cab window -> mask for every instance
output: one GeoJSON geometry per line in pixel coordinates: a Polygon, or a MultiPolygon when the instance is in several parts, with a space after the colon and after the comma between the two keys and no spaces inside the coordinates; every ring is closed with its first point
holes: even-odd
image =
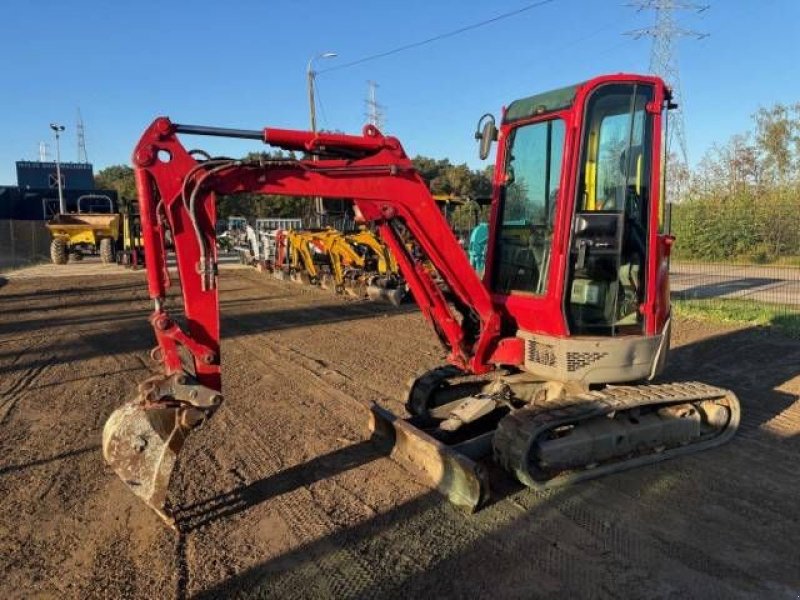
{"type": "Polygon", "coordinates": [[[555,215],[562,162],[565,127],[561,118],[520,126],[510,133],[508,143],[505,184],[502,195],[502,209],[497,231],[493,285],[493,291],[501,293],[520,291],[541,295],[546,293],[555,215]]]}

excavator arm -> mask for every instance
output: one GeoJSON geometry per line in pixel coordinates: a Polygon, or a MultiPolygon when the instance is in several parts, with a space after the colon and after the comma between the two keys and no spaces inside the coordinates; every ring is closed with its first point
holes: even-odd
{"type": "Polygon", "coordinates": [[[152,355],[162,363],[163,373],[141,384],[138,398],[114,412],[103,431],[104,456],[123,480],[167,521],[171,520],[165,505],[169,478],[179,451],[191,429],[212,415],[221,403],[219,300],[215,228],[217,195],[244,193],[306,197],[351,198],[362,220],[374,223],[397,264],[424,317],[432,324],[455,368],[477,374],[486,372],[502,357],[508,358],[508,344],[500,344],[501,321],[489,293],[472,268],[431,195],[397,139],[383,136],[374,126],[366,126],[361,136],[320,133],[282,129],[236,130],[175,124],[163,117],[155,120],[143,135],[133,154],[146,258],[149,294],[155,303],[151,319],[158,344],[152,355]],[[262,159],[257,161],[211,158],[205,153],[187,151],[178,138],[179,133],[260,140],[274,147],[313,155],[317,160],[262,159]],[[170,282],[167,266],[166,237],[168,229],[173,237],[186,324],[186,331],[166,312],[165,301],[170,282]],[[452,298],[446,297],[421,260],[409,253],[406,243],[410,234],[451,290],[452,298]]]}
{"type": "MultiPolygon", "coordinates": [[[[148,269],[149,292],[159,314],[165,313],[160,307],[169,284],[163,240],[168,227],[173,237],[190,337],[219,354],[219,322],[215,240],[216,194],[256,193],[287,196],[352,198],[363,219],[377,223],[381,236],[396,259],[423,314],[433,325],[450,354],[450,361],[461,369],[481,374],[490,368],[490,357],[500,332],[500,320],[489,293],[473,270],[425,185],[395,138],[382,136],[374,127],[366,126],[362,137],[267,128],[262,132],[175,125],[165,118],[159,118],[148,128],[133,154],[147,256],[153,255],[154,266],[148,269]],[[276,148],[320,154],[321,160],[264,160],[253,162],[225,159],[197,160],[179,143],[178,132],[234,137],[257,137],[276,148]],[[408,230],[456,297],[460,306],[469,307],[470,315],[458,315],[421,263],[409,254],[401,236],[408,230]]],[[[201,381],[213,388],[219,384],[199,369],[201,381]]]]}

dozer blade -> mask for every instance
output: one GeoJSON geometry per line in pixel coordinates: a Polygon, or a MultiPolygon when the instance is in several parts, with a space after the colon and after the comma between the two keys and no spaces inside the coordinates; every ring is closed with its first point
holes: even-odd
{"type": "Polygon", "coordinates": [[[367,292],[366,285],[361,281],[346,280],[344,287],[345,292],[351,296],[358,299],[363,299],[367,297],[367,292]]]}
{"type": "Polygon", "coordinates": [[[414,474],[422,474],[442,494],[452,503],[468,512],[473,512],[479,508],[488,500],[490,493],[488,474],[483,466],[455,447],[446,446],[409,422],[398,417],[389,411],[373,403],[371,410],[370,428],[374,441],[391,447],[390,457],[414,474]]]}
{"type": "Polygon", "coordinates": [[[400,306],[405,296],[405,291],[402,287],[390,288],[372,284],[366,287],[366,293],[368,298],[373,301],[387,302],[395,306],[400,306]]]}
{"type": "Polygon", "coordinates": [[[149,505],[171,527],[175,527],[174,519],[166,510],[165,503],[171,475],[175,466],[177,457],[192,427],[189,423],[198,411],[192,408],[169,407],[147,408],[138,400],[125,404],[113,412],[104,426],[102,444],[104,458],[126,485],[149,505]]]}

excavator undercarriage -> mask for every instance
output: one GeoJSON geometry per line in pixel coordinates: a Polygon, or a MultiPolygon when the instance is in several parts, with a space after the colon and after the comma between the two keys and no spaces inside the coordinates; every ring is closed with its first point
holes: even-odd
{"type": "MultiPolygon", "coordinates": [[[[218,280],[215,237],[216,194],[247,193],[352,199],[360,220],[376,229],[386,250],[385,268],[394,263],[420,310],[440,340],[448,363],[411,380],[405,401],[410,417],[400,418],[377,404],[371,407],[373,437],[390,443],[392,457],[422,474],[455,504],[474,511],[490,497],[488,466],[495,463],[528,487],[539,489],[576,482],[714,447],[732,437],[740,419],[738,399],[731,391],[697,382],[656,382],[670,353],[669,254],[674,239],[669,233],[661,190],[662,131],[671,102],[668,88],[656,77],[618,74],[513,102],[505,111],[499,132],[492,117],[477,134],[484,159],[492,142],[499,140],[484,275],[479,278],[399,142],[368,125],[360,136],[275,129],[237,130],[176,124],[160,117],[146,130],[134,153],[149,293],[155,305],[150,319],[158,344],[153,353],[163,372],[141,384],[137,398],[112,413],[103,431],[103,452],[107,461],[127,485],[171,525],[173,520],[167,505],[168,481],[186,437],[222,405],[218,280]],[[305,153],[304,159],[231,160],[186,151],[177,135],[211,135],[259,140],[284,150],[305,153]],[[183,329],[168,312],[165,298],[170,281],[165,259],[167,231],[174,241],[186,325],[183,329]]],[[[320,278],[312,259],[304,271],[320,278]]]]}
{"type": "MultiPolygon", "coordinates": [[[[451,367],[439,367],[409,381],[405,406],[413,416],[403,422],[404,435],[396,438],[394,456],[407,465],[421,467],[436,482],[441,466],[432,467],[406,448],[420,431],[430,445],[458,476],[438,485],[453,503],[471,511],[480,507],[491,495],[485,464],[491,459],[527,487],[540,490],[575,483],[716,446],[727,441],[736,431],[740,417],[739,402],[730,391],[698,382],[609,386],[597,390],[582,386],[566,386],[534,378],[527,373],[501,374],[483,383],[451,367]]],[[[398,429],[398,421],[377,407],[374,411],[375,432],[391,438],[393,430],[384,424],[388,422],[398,429]]]]}

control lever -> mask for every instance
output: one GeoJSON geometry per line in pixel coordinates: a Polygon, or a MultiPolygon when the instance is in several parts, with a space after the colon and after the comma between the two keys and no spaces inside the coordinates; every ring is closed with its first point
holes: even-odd
{"type": "Polygon", "coordinates": [[[578,255],[575,269],[578,270],[583,269],[585,266],[586,258],[588,250],[593,244],[592,240],[584,239],[580,239],[577,244],[578,246],[578,255]]]}

